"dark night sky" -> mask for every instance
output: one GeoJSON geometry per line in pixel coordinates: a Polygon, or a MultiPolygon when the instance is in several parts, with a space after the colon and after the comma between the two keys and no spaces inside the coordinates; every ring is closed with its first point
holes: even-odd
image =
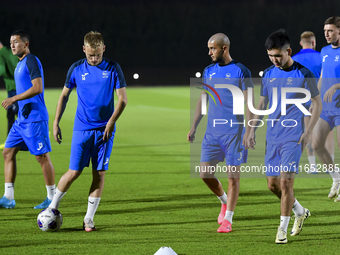
{"type": "Polygon", "coordinates": [[[312,30],[317,35],[317,51],[326,45],[323,33],[323,21],[330,16],[340,15],[340,0],[308,1],[304,0],[298,1],[289,0],[283,1],[255,0],[221,1],[124,1],[80,1],[76,0],[44,1],[30,0],[4,1],[0,0],[0,40],[8,45],[10,33],[18,29],[26,29],[31,35],[30,51],[41,59],[44,67],[47,87],[63,85],[67,70],[71,64],[84,56],[82,49],[83,37],[88,31],[97,30],[103,34],[107,48],[105,56],[118,62],[122,67],[129,85],[137,84],[131,77],[134,72],[140,73],[139,85],[187,84],[196,71],[202,71],[210,62],[206,44],[209,37],[216,32],[222,32],[228,35],[231,41],[231,54],[233,58],[247,66],[251,71],[254,77],[258,77],[258,72],[271,65],[264,49],[264,41],[269,34],[280,28],[285,28],[290,36],[293,54],[300,50],[299,37],[304,30],[312,30]]]}

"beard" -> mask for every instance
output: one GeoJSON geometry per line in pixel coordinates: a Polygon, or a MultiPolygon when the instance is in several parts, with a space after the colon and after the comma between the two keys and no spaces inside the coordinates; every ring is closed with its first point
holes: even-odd
{"type": "Polygon", "coordinates": [[[216,57],[214,61],[212,58],[212,63],[216,64],[217,63],[222,62],[220,61],[224,59],[221,57],[216,57]]]}

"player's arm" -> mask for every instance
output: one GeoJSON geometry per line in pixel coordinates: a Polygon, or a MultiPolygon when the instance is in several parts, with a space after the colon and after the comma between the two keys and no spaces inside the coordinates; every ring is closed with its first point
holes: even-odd
{"type": "MultiPolygon", "coordinates": [[[[248,90],[244,90],[243,92],[246,106],[246,120],[247,122],[252,119],[253,119],[254,114],[251,112],[249,107],[248,106],[248,90]]],[[[245,149],[246,149],[250,148],[248,147],[247,138],[250,132],[250,127],[251,126],[247,125],[246,130],[246,132],[244,136],[243,137],[242,145],[246,146],[245,147],[245,149]]],[[[252,102],[254,105],[254,92],[252,89],[252,102]]]]}
{"type": "Polygon", "coordinates": [[[322,102],[320,96],[321,95],[318,95],[312,98],[311,99],[312,103],[314,106],[310,121],[309,120],[309,124],[306,128],[305,131],[301,136],[299,141],[298,144],[302,143],[302,148],[304,149],[308,142],[312,133],[314,127],[318,120],[322,110],[322,102]]]}
{"type": "Polygon", "coordinates": [[[65,85],[58,101],[56,110],[55,117],[53,124],[53,134],[55,141],[59,143],[59,145],[62,141],[62,135],[61,130],[59,126],[59,123],[66,108],[67,103],[69,98],[70,92],[71,94],[72,89],[68,88],[65,85]]]}
{"type": "Polygon", "coordinates": [[[202,90],[201,95],[198,100],[197,103],[196,107],[195,112],[193,123],[191,128],[187,136],[187,139],[189,142],[193,142],[195,139],[195,135],[197,127],[198,126],[200,122],[203,117],[202,112],[201,114],[202,95],[207,95],[207,93],[206,92],[202,90]]]}
{"type": "MultiPolygon", "coordinates": [[[[323,98],[323,101],[328,103],[332,102],[332,98],[334,94],[336,91],[336,90],[340,89],[340,83],[338,83],[333,85],[332,85],[326,92],[323,98]]],[[[319,81],[320,83],[321,77],[319,81]]],[[[319,87],[319,83],[318,84],[319,87]]]]}
{"type": "MultiPolygon", "coordinates": [[[[250,128],[249,134],[247,138],[247,147],[253,149],[255,149],[254,146],[256,144],[255,137],[255,132],[259,124],[263,117],[263,115],[255,115],[254,118],[255,120],[259,120],[254,126],[250,128]]],[[[268,98],[265,96],[260,96],[259,102],[256,109],[259,110],[266,110],[268,102],[268,98]]]]}
{"type": "Polygon", "coordinates": [[[105,129],[104,132],[103,140],[106,141],[108,141],[111,136],[114,129],[115,124],[118,119],[124,110],[127,104],[127,98],[126,89],[127,88],[123,87],[115,90],[118,98],[118,101],[115,107],[115,109],[107,124],[105,129]]]}
{"type": "Polygon", "coordinates": [[[42,79],[43,78],[39,77],[32,80],[31,79],[32,85],[32,87],[24,92],[22,93],[6,99],[2,102],[2,106],[6,109],[13,104],[18,101],[19,101],[31,98],[43,92],[43,88],[42,79]]]}

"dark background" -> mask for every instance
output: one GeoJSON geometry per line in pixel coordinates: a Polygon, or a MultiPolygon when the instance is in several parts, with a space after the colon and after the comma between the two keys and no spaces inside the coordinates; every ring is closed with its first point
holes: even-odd
{"type": "Polygon", "coordinates": [[[118,62],[122,67],[128,85],[188,85],[190,81],[197,71],[201,72],[211,61],[208,55],[207,41],[212,34],[219,32],[227,34],[231,41],[231,56],[248,67],[256,78],[260,71],[271,65],[264,48],[264,42],[268,35],[279,28],[286,29],[290,37],[294,55],[300,50],[299,39],[301,32],[309,29],[317,35],[317,51],[326,45],[323,33],[323,23],[329,16],[340,15],[340,0],[302,1],[239,0],[235,1],[112,1],[80,1],[76,0],[44,1],[30,0],[4,1],[0,0],[0,40],[8,47],[10,35],[14,30],[23,29],[29,32],[31,36],[30,50],[41,60],[45,73],[45,87],[62,87],[69,65],[85,56],[82,50],[83,38],[86,33],[92,30],[96,30],[102,33],[107,46],[104,56],[118,62]],[[140,79],[135,81],[132,77],[133,73],[139,73],[140,79]]]}

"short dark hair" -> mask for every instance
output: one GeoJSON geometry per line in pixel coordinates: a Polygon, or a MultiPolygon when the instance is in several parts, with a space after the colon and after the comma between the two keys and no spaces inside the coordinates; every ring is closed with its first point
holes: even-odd
{"type": "Polygon", "coordinates": [[[326,20],[324,23],[324,25],[331,24],[329,25],[334,25],[338,28],[340,29],[340,17],[336,16],[331,16],[333,17],[330,17],[327,19],[326,20]]]}
{"type": "Polygon", "coordinates": [[[12,36],[16,35],[20,36],[21,40],[25,42],[30,42],[30,37],[28,33],[26,31],[22,30],[17,30],[10,35],[12,36]]]}
{"type": "Polygon", "coordinates": [[[283,29],[279,29],[271,34],[266,40],[265,45],[266,50],[277,49],[281,49],[286,46],[290,47],[290,43],[289,38],[285,30],[283,29]]]}

